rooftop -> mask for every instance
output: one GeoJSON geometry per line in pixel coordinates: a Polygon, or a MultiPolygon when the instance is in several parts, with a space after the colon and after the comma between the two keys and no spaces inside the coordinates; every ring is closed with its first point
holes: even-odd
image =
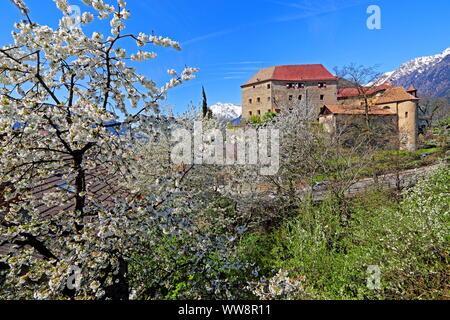
{"type": "Polygon", "coordinates": [[[414,96],[409,93],[402,87],[394,87],[386,90],[375,102],[375,104],[382,104],[395,102],[410,101],[419,100],[418,98],[414,96]]]}
{"type": "MultiPolygon", "coordinates": [[[[321,110],[320,115],[335,114],[358,115],[365,114],[365,108],[362,106],[335,105],[325,105],[321,110]]],[[[392,111],[378,106],[370,106],[368,114],[379,115],[392,115],[396,114],[392,111]]]]}
{"type": "Polygon", "coordinates": [[[248,81],[241,87],[243,87],[254,84],[267,81],[331,81],[336,80],[336,77],[332,74],[321,64],[311,64],[307,65],[295,65],[275,66],[261,69],[248,81]]]}
{"type": "Polygon", "coordinates": [[[410,85],[407,89],[408,94],[410,92],[418,91],[417,90],[414,85],[410,85]]]}
{"type": "Polygon", "coordinates": [[[338,90],[338,98],[342,98],[355,97],[359,96],[363,94],[370,95],[386,90],[393,87],[389,84],[385,83],[378,86],[368,87],[363,87],[358,90],[358,88],[343,88],[338,90]],[[362,90],[361,92],[359,91],[362,90]]]}

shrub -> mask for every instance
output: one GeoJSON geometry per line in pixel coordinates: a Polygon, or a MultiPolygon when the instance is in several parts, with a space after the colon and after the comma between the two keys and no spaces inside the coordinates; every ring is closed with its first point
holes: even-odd
{"type": "Polygon", "coordinates": [[[403,199],[398,202],[389,193],[371,193],[351,201],[351,217],[347,224],[339,220],[340,203],[331,199],[318,204],[303,205],[296,216],[270,235],[252,235],[242,242],[243,257],[255,261],[268,276],[273,275],[276,270],[286,270],[292,278],[305,278],[303,285],[315,297],[327,299],[405,299],[442,298],[448,279],[447,268],[448,264],[449,226],[449,195],[450,170],[445,168],[437,170],[434,174],[403,194],[403,199]],[[377,289],[369,289],[367,285],[369,265],[379,267],[381,287],[377,289]]]}

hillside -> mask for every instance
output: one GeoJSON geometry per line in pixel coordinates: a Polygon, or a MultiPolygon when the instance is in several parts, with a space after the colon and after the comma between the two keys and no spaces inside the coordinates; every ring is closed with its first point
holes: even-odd
{"type": "Polygon", "coordinates": [[[413,85],[417,88],[419,93],[421,96],[444,97],[450,95],[450,48],[448,48],[441,53],[436,55],[416,58],[409,61],[403,64],[397,69],[384,74],[374,83],[379,84],[389,81],[396,85],[408,87],[408,86],[413,85]]]}

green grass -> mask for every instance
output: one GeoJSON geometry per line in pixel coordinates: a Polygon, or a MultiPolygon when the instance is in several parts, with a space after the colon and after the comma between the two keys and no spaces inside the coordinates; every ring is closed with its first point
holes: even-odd
{"type": "MultiPolygon", "coordinates": [[[[411,152],[407,151],[389,150],[381,151],[374,155],[374,159],[370,166],[360,172],[357,178],[364,178],[383,175],[400,171],[429,166],[434,164],[444,157],[446,149],[442,148],[434,147],[413,151],[411,152]],[[426,154],[426,156],[421,155],[426,154]]],[[[353,156],[350,158],[344,158],[336,160],[332,160],[335,162],[327,164],[327,168],[339,167],[358,162],[360,158],[353,156]]],[[[310,179],[311,183],[321,182],[333,179],[336,175],[332,172],[328,172],[323,174],[319,174],[310,179]]]]}
{"type": "Polygon", "coordinates": [[[427,149],[423,149],[410,152],[406,151],[395,151],[397,150],[382,151],[375,155],[373,164],[361,173],[361,177],[369,177],[375,175],[381,175],[399,171],[423,167],[431,165],[439,161],[445,153],[445,150],[441,148],[429,148],[427,149]],[[421,156],[425,154],[427,156],[421,156]]]}
{"type": "Polygon", "coordinates": [[[298,209],[298,215],[288,219],[278,228],[268,233],[250,233],[241,243],[242,259],[256,264],[264,275],[271,276],[274,271],[285,270],[292,279],[304,278],[304,286],[311,295],[305,299],[441,299],[446,297],[446,287],[448,283],[448,193],[450,184],[450,171],[446,168],[435,172],[431,177],[423,181],[400,197],[388,191],[371,191],[344,204],[331,198],[319,203],[303,203],[298,209]],[[376,266],[381,270],[380,288],[373,290],[367,287],[368,273],[368,266],[376,266]],[[340,218],[344,211],[347,216],[346,221],[340,218]]]}

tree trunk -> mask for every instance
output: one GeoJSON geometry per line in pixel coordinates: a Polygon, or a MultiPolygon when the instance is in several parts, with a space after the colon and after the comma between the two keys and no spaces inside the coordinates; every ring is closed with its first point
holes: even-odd
{"type": "Polygon", "coordinates": [[[117,273],[113,275],[113,284],[105,289],[106,293],[105,295],[105,299],[120,300],[129,300],[130,290],[128,280],[128,262],[123,259],[124,258],[119,258],[119,269],[117,273]]]}

